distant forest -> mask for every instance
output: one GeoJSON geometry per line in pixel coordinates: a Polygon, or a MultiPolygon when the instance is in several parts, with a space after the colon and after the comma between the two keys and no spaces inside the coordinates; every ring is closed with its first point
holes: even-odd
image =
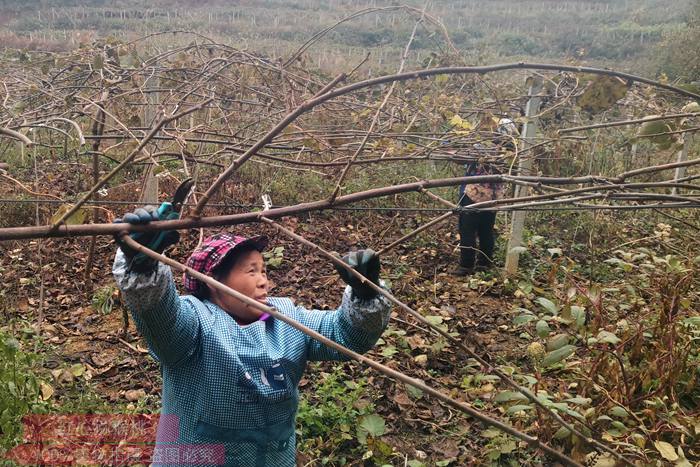
{"type": "MultiPolygon", "coordinates": [[[[418,14],[390,8],[407,4],[421,11],[426,3],[420,1],[317,0],[201,1],[151,1],[145,9],[144,2],[129,0],[4,1],[0,1],[0,34],[4,34],[6,46],[21,45],[23,41],[55,48],[60,44],[73,45],[102,36],[112,36],[124,40],[158,31],[192,30],[219,41],[277,56],[287,56],[315,33],[358,11],[375,8],[384,9],[359,16],[336,27],[323,39],[322,46],[314,49],[311,59],[319,66],[339,66],[339,56],[350,62],[357,60],[369,51],[379,67],[395,63],[410,34],[418,14]]],[[[451,0],[430,2],[426,12],[444,25],[455,47],[475,62],[503,58],[567,58],[599,64],[615,63],[637,71],[649,66],[649,49],[671,40],[687,28],[696,0],[517,0],[451,0]]],[[[411,61],[422,63],[429,52],[445,50],[444,37],[434,24],[425,23],[418,31],[412,46],[411,61]]]]}

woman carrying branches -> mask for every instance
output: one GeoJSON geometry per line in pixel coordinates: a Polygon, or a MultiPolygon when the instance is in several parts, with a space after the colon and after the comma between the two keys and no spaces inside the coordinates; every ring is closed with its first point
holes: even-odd
{"type": "MultiPolygon", "coordinates": [[[[151,353],[160,363],[163,380],[161,420],[159,424],[153,462],[162,465],[190,464],[193,446],[201,456],[194,463],[243,466],[294,466],[296,454],[295,423],[299,396],[298,385],[308,361],[343,360],[344,356],[286,324],[186,274],[183,282],[188,295],[178,296],[170,268],[130,248],[118,240],[120,245],[113,267],[114,276],[139,331],[146,339],[151,353]]],[[[247,238],[227,233],[221,233],[208,238],[188,257],[188,266],[261,303],[274,308],[334,341],[361,354],[372,348],[387,325],[390,313],[390,302],[344,269],[337,269],[347,284],[339,308],[334,311],[309,310],[295,304],[291,299],[268,296],[269,284],[262,252],[269,243],[265,235],[247,238]]],[[[344,261],[373,282],[382,286],[379,257],[371,250],[359,250],[344,256],[344,261]]],[[[141,244],[160,252],[180,239],[177,232],[141,232],[130,235],[141,244]]],[[[164,203],[158,211],[152,207],[138,209],[117,222],[141,224],[160,219],[170,203],[164,203]]]]}

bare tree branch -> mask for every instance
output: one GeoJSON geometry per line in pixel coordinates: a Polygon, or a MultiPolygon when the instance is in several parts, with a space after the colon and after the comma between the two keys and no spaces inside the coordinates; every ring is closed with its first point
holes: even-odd
{"type": "Polygon", "coordinates": [[[630,125],[642,124],[648,122],[662,120],[683,118],[690,117],[700,116],[700,113],[682,113],[665,115],[649,117],[645,117],[640,119],[636,119],[620,121],[602,123],[590,125],[566,128],[557,130],[557,134],[565,134],[593,129],[607,128],[630,125]]]}
{"type": "Polygon", "coordinates": [[[27,137],[21,133],[7,128],[0,127],[0,133],[18,140],[24,144],[29,147],[35,143],[27,137]]]}
{"type": "Polygon", "coordinates": [[[67,219],[71,216],[103,186],[108,181],[132,161],[136,155],[140,153],[141,151],[156,133],[166,124],[200,109],[211,101],[211,99],[204,102],[179,113],[162,119],[156,124],[146,137],[141,140],[137,148],[132,151],[122,162],[96,184],[62,216],[52,225],[51,229],[55,230],[67,219]]]}

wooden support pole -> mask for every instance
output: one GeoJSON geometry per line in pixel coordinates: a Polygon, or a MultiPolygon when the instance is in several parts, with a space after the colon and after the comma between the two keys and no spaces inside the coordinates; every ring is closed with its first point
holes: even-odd
{"type": "MultiPolygon", "coordinates": [[[[688,158],[688,153],[692,138],[692,134],[685,134],[684,137],[684,141],[682,149],[678,153],[677,163],[685,162],[688,158]]],[[[680,166],[676,168],[675,173],[674,179],[677,180],[683,178],[685,175],[686,166],[680,166]]],[[[671,192],[672,196],[677,194],[677,187],[673,187],[671,192]]]]}
{"type": "MultiPolygon", "coordinates": [[[[156,123],[159,101],[159,95],[158,91],[159,85],[159,78],[154,68],[153,75],[148,78],[145,84],[146,96],[148,104],[144,106],[144,110],[143,121],[145,126],[150,127],[156,123]]],[[[157,204],[159,191],[158,178],[156,177],[154,164],[149,164],[147,168],[140,198],[140,201],[146,204],[157,204]]]]}
{"type": "MultiPolygon", "coordinates": [[[[521,138],[522,145],[520,152],[533,145],[537,129],[537,120],[535,116],[539,113],[541,98],[539,95],[542,90],[543,84],[542,77],[535,76],[527,79],[530,81],[528,93],[529,98],[526,108],[526,121],[523,127],[521,138]]],[[[512,212],[511,233],[508,244],[505,265],[506,274],[515,274],[518,268],[519,252],[516,248],[522,245],[522,236],[526,212],[524,211],[516,211],[512,212]]],[[[528,174],[532,166],[532,156],[530,153],[527,158],[520,157],[518,164],[518,175],[528,174]]],[[[529,187],[517,185],[515,188],[514,198],[523,197],[528,196],[529,187]]]]}

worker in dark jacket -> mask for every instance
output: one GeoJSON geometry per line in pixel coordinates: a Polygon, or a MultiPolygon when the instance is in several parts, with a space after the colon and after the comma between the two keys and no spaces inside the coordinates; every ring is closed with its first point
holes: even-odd
{"type": "MultiPolygon", "coordinates": [[[[460,262],[453,274],[463,276],[471,274],[478,270],[489,269],[493,264],[493,256],[495,244],[495,235],[494,228],[496,216],[496,211],[477,210],[460,212],[458,222],[460,237],[460,262]]],[[[499,182],[494,183],[466,183],[460,186],[459,199],[459,206],[467,206],[477,203],[503,198],[505,191],[505,185],[499,182]]],[[[511,119],[503,118],[499,121],[497,130],[498,135],[494,142],[503,150],[514,150],[513,137],[517,131],[515,124],[511,119]]],[[[465,176],[490,175],[500,173],[493,165],[476,161],[472,161],[465,165],[465,176]]],[[[484,145],[476,144],[475,149],[485,149],[484,145]]]]}

